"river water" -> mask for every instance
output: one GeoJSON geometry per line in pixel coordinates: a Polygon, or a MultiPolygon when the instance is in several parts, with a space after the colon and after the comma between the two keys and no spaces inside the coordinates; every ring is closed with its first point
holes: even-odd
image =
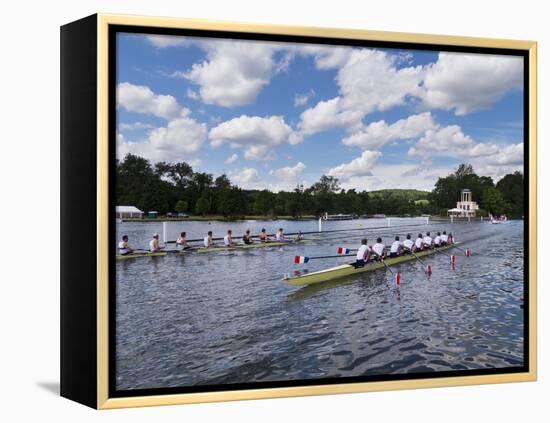
{"type": "MultiPolygon", "coordinates": [[[[370,219],[326,223],[323,230],[364,227],[364,231],[317,234],[311,243],[239,251],[181,255],[116,261],[116,389],[125,390],[356,376],[422,373],[439,371],[514,367],[523,365],[523,220],[494,226],[485,222],[430,224],[394,219],[388,229],[385,220],[370,219]],[[294,255],[334,255],[338,246],[357,247],[360,238],[366,235],[370,240],[381,234],[388,245],[396,234],[443,230],[452,231],[455,238],[473,251],[471,258],[456,249],[457,263],[452,269],[448,258],[440,253],[425,259],[434,268],[431,277],[427,277],[419,263],[411,262],[393,267],[402,274],[402,285],[396,289],[388,270],[379,270],[342,280],[295,288],[281,281],[283,274],[318,270],[347,262],[350,258],[335,258],[294,265],[294,255]]],[[[230,223],[236,235],[249,227],[255,235],[263,226],[272,233],[281,225],[288,232],[317,230],[317,222],[250,222],[230,223]]],[[[118,223],[117,236],[128,234],[133,245],[144,248],[153,232],[162,233],[162,223],[118,223]]],[[[214,236],[222,236],[229,224],[221,222],[187,222],[169,225],[169,240],[182,230],[187,230],[189,238],[202,237],[207,230],[214,230],[214,236]]]]}

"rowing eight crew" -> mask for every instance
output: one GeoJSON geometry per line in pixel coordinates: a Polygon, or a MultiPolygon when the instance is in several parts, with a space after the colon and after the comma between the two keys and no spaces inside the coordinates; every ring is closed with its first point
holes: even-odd
{"type": "MultiPolygon", "coordinates": [[[[135,252],[135,249],[129,245],[129,239],[127,235],[123,235],[121,240],[118,244],[119,255],[126,255],[135,252]]],[[[193,247],[187,241],[186,232],[181,232],[176,241],[176,247],[183,250],[189,249],[193,247]]],[[[155,233],[149,243],[149,252],[161,252],[164,248],[159,245],[159,235],[155,233]]],[[[226,235],[224,237],[224,246],[229,247],[239,245],[234,240],[232,234],[232,230],[228,230],[226,235]]],[[[208,231],[207,236],[204,238],[203,243],[204,247],[208,248],[216,245],[213,238],[213,231],[208,231]]],[[[283,228],[279,228],[275,236],[275,241],[280,242],[286,242],[290,241],[284,234],[283,228]]],[[[252,238],[251,232],[248,228],[242,238],[243,244],[248,245],[255,243],[252,238]]],[[[268,236],[265,228],[263,228],[258,236],[260,242],[268,242],[272,241],[268,236]]],[[[303,240],[303,236],[300,230],[294,240],[299,241],[303,240]]]]}
{"type": "MultiPolygon", "coordinates": [[[[432,239],[428,231],[424,237],[420,232],[417,238],[413,243],[410,233],[402,243],[399,236],[396,236],[394,241],[389,248],[389,257],[397,257],[403,254],[408,254],[440,247],[454,243],[453,237],[451,233],[447,234],[445,230],[443,233],[437,232],[436,238],[432,239]]],[[[387,246],[382,242],[382,238],[378,237],[374,246],[369,246],[366,238],[362,239],[361,244],[357,251],[356,261],[355,266],[363,266],[367,263],[374,260],[384,260],[387,256],[387,246]]]]}
{"type": "MultiPolygon", "coordinates": [[[[232,230],[228,230],[225,236],[223,241],[225,247],[229,247],[239,245],[234,239],[232,234],[232,230]]],[[[275,235],[275,242],[288,242],[291,240],[285,237],[283,228],[279,228],[275,235]]],[[[216,245],[213,240],[212,231],[209,231],[203,242],[204,247],[208,248],[216,245]]],[[[248,228],[242,238],[242,242],[246,245],[254,244],[253,238],[249,229],[248,228]]],[[[258,236],[259,242],[269,242],[273,241],[267,234],[266,229],[262,228],[258,236]]],[[[300,230],[294,240],[295,241],[299,241],[303,240],[303,236],[300,230]]]]}

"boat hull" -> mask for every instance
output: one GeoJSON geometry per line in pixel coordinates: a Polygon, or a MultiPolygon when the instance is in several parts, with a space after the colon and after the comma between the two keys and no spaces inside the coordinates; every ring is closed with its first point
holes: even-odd
{"type": "MultiPolygon", "coordinates": [[[[370,263],[360,268],[356,268],[350,264],[346,264],[323,270],[299,276],[287,278],[284,278],[289,285],[308,285],[325,282],[353,275],[385,268],[384,263],[379,261],[370,263]]],[[[390,266],[416,260],[415,256],[411,254],[412,255],[404,255],[393,258],[387,258],[385,261],[386,265],[390,266]]],[[[441,247],[436,250],[429,250],[416,253],[419,258],[425,257],[431,255],[437,254],[437,251],[442,251],[450,249],[459,244],[457,244],[441,247]]]]}

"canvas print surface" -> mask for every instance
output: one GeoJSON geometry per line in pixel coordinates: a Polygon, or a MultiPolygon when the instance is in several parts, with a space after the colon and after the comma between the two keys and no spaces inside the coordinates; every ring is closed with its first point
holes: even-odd
{"type": "Polygon", "coordinates": [[[135,392],[143,389],[230,387],[246,384],[339,382],[415,376],[424,377],[521,368],[525,365],[524,276],[524,60],[522,56],[145,34],[118,33],[116,43],[116,134],[115,215],[116,239],[112,239],[115,262],[114,389],[135,392]]]}

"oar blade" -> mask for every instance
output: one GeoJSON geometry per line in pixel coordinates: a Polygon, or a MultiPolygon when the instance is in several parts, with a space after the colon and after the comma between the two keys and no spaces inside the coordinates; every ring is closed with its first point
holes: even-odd
{"type": "Polygon", "coordinates": [[[394,281],[397,286],[399,286],[401,283],[401,274],[398,272],[397,271],[394,275],[394,281]]]}
{"type": "Polygon", "coordinates": [[[338,247],[337,250],[337,254],[349,254],[351,250],[348,248],[342,247],[338,247]]]}

